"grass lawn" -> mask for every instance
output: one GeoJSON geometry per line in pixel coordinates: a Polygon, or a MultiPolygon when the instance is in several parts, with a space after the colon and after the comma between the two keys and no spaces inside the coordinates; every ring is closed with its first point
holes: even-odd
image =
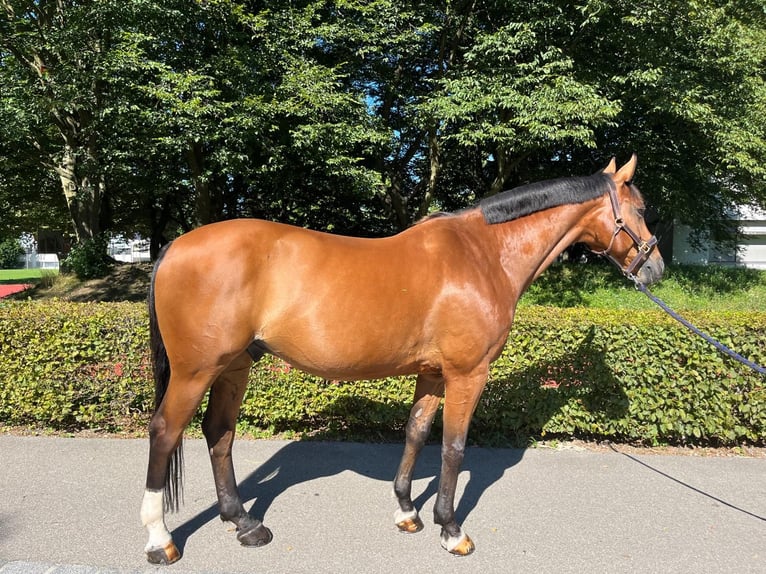
{"type": "Polygon", "coordinates": [[[58,270],[48,269],[0,269],[0,283],[39,283],[43,277],[49,277],[58,275],[58,270]]]}
{"type": "MultiPolygon", "coordinates": [[[[676,310],[753,311],[766,311],[766,271],[716,266],[697,266],[669,265],[661,282],[650,288],[651,292],[676,310]]],[[[552,266],[532,284],[520,301],[520,306],[533,305],[564,307],[584,307],[610,309],[658,309],[656,305],[639,291],[612,266],[605,263],[588,265],[558,264],[552,266]]]]}

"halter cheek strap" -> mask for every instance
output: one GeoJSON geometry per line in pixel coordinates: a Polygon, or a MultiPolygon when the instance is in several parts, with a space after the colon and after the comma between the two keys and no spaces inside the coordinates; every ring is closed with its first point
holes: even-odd
{"type": "Polygon", "coordinates": [[[657,243],[657,238],[653,235],[646,241],[642,240],[638,234],[627,225],[625,223],[622,217],[619,202],[614,184],[610,181],[609,190],[609,195],[613,211],[615,226],[609,245],[605,250],[594,252],[599,255],[603,255],[613,262],[627,277],[633,279],[650,256],[657,243]],[[615,239],[621,232],[625,232],[633,241],[638,251],[636,256],[627,267],[623,269],[619,263],[610,253],[615,239]]]}

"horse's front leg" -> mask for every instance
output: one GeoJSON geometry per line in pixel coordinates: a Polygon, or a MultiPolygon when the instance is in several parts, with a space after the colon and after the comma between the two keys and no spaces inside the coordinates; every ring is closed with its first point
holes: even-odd
{"type": "Polygon", "coordinates": [[[442,526],[441,545],[452,554],[464,556],[472,553],[476,548],[470,536],[466,535],[455,520],[454,501],[458,475],[464,457],[467,434],[471,419],[486,382],[488,370],[484,369],[468,377],[447,379],[444,409],[444,426],[442,448],[442,461],[440,481],[434,511],[434,522],[442,526]]]}
{"type": "Polygon", "coordinates": [[[444,379],[440,376],[418,375],[414,401],[406,428],[406,439],[404,453],[394,483],[394,491],[399,503],[399,508],[395,514],[395,521],[398,528],[403,532],[412,533],[418,532],[423,529],[423,524],[413,504],[411,497],[411,489],[414,467],[418,456],[428,438],[434,417],[444,392],[444,379]]]}
{"type": "Polygon", "coordinates": [[[249,357],[244,354],[232,363],[225,372],[220,375],[211,388],[209,402],[203,421],[202,426],[209,450],[218,500],[221,520],[233,523],[237,529],[237,538],[242,545],[256,547],[268,544],[272,539],[272,534],[260,521],[252,517],[245,509],[238,491],[232,460],[232,446],[235,434],[237,416],[246,388],[249,369],[252,363],[249,357]]]}

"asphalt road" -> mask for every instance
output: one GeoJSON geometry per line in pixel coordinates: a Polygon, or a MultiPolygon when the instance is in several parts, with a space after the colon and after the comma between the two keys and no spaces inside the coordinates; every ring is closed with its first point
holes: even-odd
{"type": "Polygon", "coordinates": [[[0,436],[0,574],[191,573],[371,573],[386,572],[493,573],[667,573],[766,572],[766,459],[701,457],[542,449],[521,450],[470,448],[460,477],[458,515],[478,547],[472,556],[457,559],[439,548],[439,528],[430,521],[440,457],[436,447],[427,447],[417,468],[413,492],[427,527],[415,535],[399,534],[393,523],[392,479],[402,446],[273,441],[236,441],[235,462],[246,507],[272,529],[275,541],[263,548],[243,548],[217,516],[211,470],[203,441],[187,440],[185,506],[166,520],[184,557],[171,567],[154,567],[145,562],[143,547],[146,540],[139,516],[148,447],[147,440],[79,439],[0,436]]]}

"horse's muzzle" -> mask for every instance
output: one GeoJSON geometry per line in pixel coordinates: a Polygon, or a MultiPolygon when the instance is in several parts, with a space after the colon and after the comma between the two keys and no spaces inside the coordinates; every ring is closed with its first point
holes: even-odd
{"type": "Polygon", "coordinates": [[[642,284],[646,286],[651,285],[659,281],[662,277],[665,269],[664,260],[658,255],[646,260],[635,275],[635,279],[642,284]]]}

